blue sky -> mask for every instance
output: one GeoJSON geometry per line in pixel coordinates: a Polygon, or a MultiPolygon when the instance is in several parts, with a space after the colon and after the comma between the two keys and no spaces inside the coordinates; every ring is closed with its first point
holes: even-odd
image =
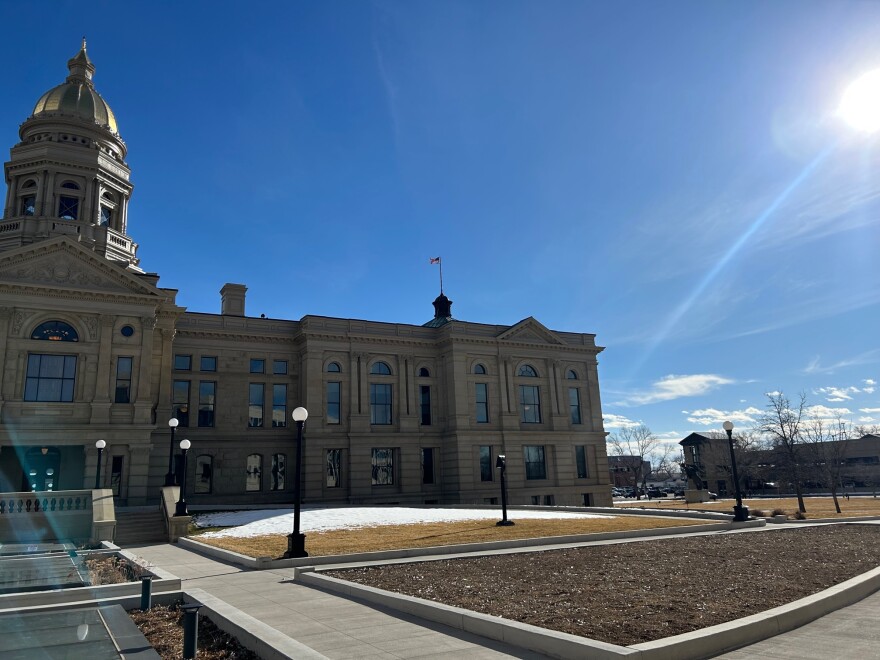
{"type": "Polygon", "coordinates": [[[880,422],[878,375],[880,161],[877,138],[855,133],[834,114],[844,90],[855,77],[880,66],[880,2],[711,2],[407,2],[69,2],[0,4],[7,81],[0,116],[3,149],[17,142],[17,129],[42,93],[62,81],[83,34],[96,67],[95,86],[116,113],[135,183],[129,226],[145,269],[161,274],[161,285],[180,289],[179,303],[194,311],[219,312],[219,289],[228,281],[248,285],[248,314],[287,318],[316,314],[421,324],[431,318],[438,274],[428,257],[443,256],[445,289],[458,319],[509,325],[531,315],[552,329],[595,333],[606,351],[600,355],[600,377],[608,431],[639,420],[667,439],[718,428],[726,417],[745,427],[764,406],[767,391],[804,392],[820,414],[839,412],[856,424],[880,422]]]}

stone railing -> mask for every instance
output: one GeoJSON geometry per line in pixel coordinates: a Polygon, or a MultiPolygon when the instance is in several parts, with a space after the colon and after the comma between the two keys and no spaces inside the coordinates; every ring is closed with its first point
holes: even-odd
{"type": "Polygon", "coordinates": [[[62,541],[78,543],[112,540],[115,532],[115,513],[111,489],[42,492],[12,492],[0,493],[0,543],[24,543],[62,541]]]}

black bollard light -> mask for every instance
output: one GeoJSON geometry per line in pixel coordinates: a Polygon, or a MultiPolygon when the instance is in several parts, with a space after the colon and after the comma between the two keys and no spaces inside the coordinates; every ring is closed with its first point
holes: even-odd
{"type": "Polygon", "coordinates": [[[198,648],[197,640],[198,636],[198,611],[203,605],[197,602],[182,605],[181,608],[184,612],[183,660],[195,660],[197,654],[198,648]]]}
{"type": "Polygon", "coordinates": [[[179,422],[177,418],[171,418],[168,422],[171,432],[169,451],[169,462],[168,471],[165,477],[165,486],[175,486],[174,461],[174,450],[175,432],[179,422]]]}
{"type": "Polygon", "coordinates": [[[500,469],[500,481],[501,491],[502,511],[503,515],[502,520],[496,523],[497,526],[513,526],[515,523],[507,518],[507,497],[505,476],[506,470],[506,456],[502,454],[498,454],[496,461],[496,468],[500,469]]]}
{"type": "Polygon", "coordinates": [[[182,451],[182,472],[179,490],[179,498],[176,504],[175,512],[174,516],[185,516],[189,515],[185,498],[187,467],[187,453],[191,446],[191,442],[187,439],[180,441],[180,447],[182,451]]]}
{"type": "Polygon", "coordinates": [[[107,443],[104,439],[99,439],[95,444],[98,451],[97,463],[95,481],[95,489],[100,489],[100,478],[102,459],[102,455],[107,443]]]}
{"type": "Polygon", "coordinates": [[[141,578],[142,583],[140,609],[143,611],[148,611],[151,607],[151,585],[153,577],[152,575],[146,575],[141,578]]]}

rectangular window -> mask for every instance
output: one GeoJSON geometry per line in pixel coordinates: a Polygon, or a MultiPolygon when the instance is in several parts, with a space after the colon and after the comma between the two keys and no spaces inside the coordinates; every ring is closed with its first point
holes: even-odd
{"type": "Polygon", "coordinates": [[[100,226],[107,226],[110,224],[112,217],[112,210],[108,207],[100,204],[100,226]]]}
{"type": "Polygon", "coordinates": [[[246,470],[246,491],[260,491],[262,488],[262,456],[258,454],[252,454],[247,457],[246,470]]]}
{"type": "Polygon", "coordinates": [[[372,485],[394,485],[394,467],[393,454],[394,450],[391,448],[381,448],[379,449],[373,448],[371,458],[372,477],[371,481],[372,485]]]}
{"type": "Polygon", "coordinates": [[[341,382],[328,382],[326,385],[326,422],[329,424],[340,424],[341,414],[341,382]]]}
{"type": "Polygon", "coordinates": [[[577,478],[589,478],[586,452],[586,447],[583,445],[579,445],[575,446],[576,456],[576,460],[577,478]]]}
{"type": "Polygon", "coordinates": [[[260,374],[265,373],[265,359],[250,359],[250,373],[256,373],[260,374]]]}
{"type": "Polygon", "coordinates": [[[555,496],[553,495],[545,495],[544,498],[544,505],[547,506],[555,506],[555,496]]]}
{"type": "Polygon", "coordinates": [[[22,199],[22,207],[21,214],[25,216],[35,216],[35,196],[28,196],[22,199]]]}
{"type": "Polygon", "coordinates": [[[273,375],[288,375],[288,360],[273,360],[273,375]]]}
{"type": "Polygon", "coordinates": [[[488,404],[488,383],[476,383],[476,421],[479,423],[489,423],[488,404]]]}
{"type": "Polygon", "coordinates": [[[200,359],[200,371],[205,372],[217,372],[217,356],[202,356],[200,359]]]}
{"type": "Polygon", "coordinates": [[[526,471],[526,480],[537,480],[546,479],[546,467],[544,446],[523,446],[526,471]]]}
{"type": "Polygon", "coordinates": [[[117,367],[115,391],[115,403],[130,403],[133,357],[117,357],[117,367]]]}
{"type": "Polygon", "coordinates": [[[111,473],[110,486],[113,493],[114,497],[119,497],[121,493],[122,476],[123,472],[124,458],[123,456],[113,456],[111,464],[111,473]]]}
{"type": "Polygon", "coordinates": [[[577,388],[569,388],[570,418],[572,424],[581,424],[581,414],[579,396],[579,392],[577,388]]]}
{"type": "Polygon", "coordinates": [[[423,385],[419,386],[420,394],[420,403],[421,425],[426,426],[431,425],[431,401],[430,386],[423,385]]]}
{"type": "Polygon", "coordinates": [[[271,490],[275,491],[284,490],[285,486],[286,460],[286,455],[281,453],[277,453],[272,455],[271,482],[271,490]]]}
{"type": "Polygon", "coordinates": [[[250,383],[249,389],[248,427],[263,427],[264,398],[264,384],[260,383],[250,383]]]}
{"type": "Polygon", "coordinates": [[[480,446],[479,450],[480,472],[481,482],[490,482],[494,480],[494,477],[491,446],[480,446]]]}
{"type": "Polygon", "coordinates": [[[190,371],[192,364],[192,355],[174,355],[174,370],[179,371],[190,371]]]}
{"type": "Polygon", "coordinates": [[[434,452],[434,448],[422,448],[422,484],[435,484],[434,452]]]}
{"type": "Polygon", "coordinates": [[[209,494],[212,490],[212,472],[213,474],[212,464],[213,460],[211,455],[200,455],[196,458],[195,479],[194,492],[197,494],[209,494]]]}
{"type": "Polygon", "coordinates": [[[541,423],[540,398],[538,386],[520,385],[521,415],[521,422],[526,423],[541,423]]]}
{"type": "Polygon", "coordinates": [[[198,427],[214,427],[215,423],[215,403],[216,383],[211,381],[200,381],[199,387],[198,427]]]}
{"type": "Polygon", "coordinates": [[[59,196],[59,218],[66,220],[77,220],[78,216],[78,209],[79,199],[75,197],[63,196],[59,196]]]}
{"type": "Polygon", "coordinates": [[[72,402],[74,398],[74,389],[76,369],[76,356],[29,354],[26,376],[24,401],[59,402],[72,402]]]}
{"type": "Polygon", "coordinates": [[[173,381],[172,403],[173,415],[178,421],[180,427],[189,427],[189,415],[188,411],[190,390],[190,381],[180,380],[173,381]]]}
{"type": "Polygon", "coordinates": [[[371,424],[384,425],[390,425],[392,422],[392,384],[380,384],[372,383],[370,387],[371,424]]]}
{"type": "Polygon", "coordinates": [[[328,449],[326,452],[326,487],[333,488],[341,487],[341,449],[328,449]]]}
{"type": "Polygon", "coordinates": [[[286,418],[287,384],[273,384],[272,388],[273,390],[272,428],[282,428],[287,426],[286,418]]]}

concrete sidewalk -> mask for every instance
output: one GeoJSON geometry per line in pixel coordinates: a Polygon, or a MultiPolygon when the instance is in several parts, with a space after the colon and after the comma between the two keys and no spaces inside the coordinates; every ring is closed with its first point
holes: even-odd
{"type": "Polygon", "coordinates": [[[129,551],[181,578],[183,590],[198,587],[331,659],[395,660],[404,658],[490,660],[513,658],[543,660],[545,656],[515,648],[474,635],[419,619],[389,612],[293,583],[293,569],[257,571],[247,570],[209,558],[171,544],[127,547],[129,551]]]}

